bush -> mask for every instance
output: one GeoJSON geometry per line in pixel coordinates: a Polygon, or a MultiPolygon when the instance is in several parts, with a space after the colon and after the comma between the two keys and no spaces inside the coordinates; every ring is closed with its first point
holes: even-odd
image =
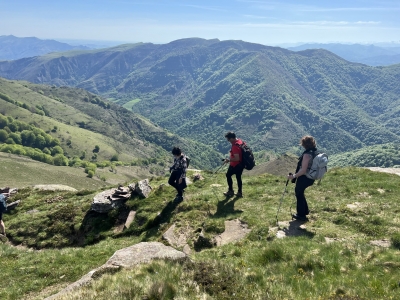
{"type": "Polygon", "coordinates": [[[391,237],[391,241],[392,247],[393,247],[399,250],[400,250],[400,233],[396,233],[391,237]]]}

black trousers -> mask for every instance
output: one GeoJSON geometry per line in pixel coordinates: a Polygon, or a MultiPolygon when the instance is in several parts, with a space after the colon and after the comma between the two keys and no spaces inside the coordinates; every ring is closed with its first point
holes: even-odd
{"type": "Polygon", "coordinates": [[[171,174],[169,179],[168,182],[168,183],[176,189],[179,196],[183,196],[183,190],[187,187],[186,184],[186,180],[182,178],[182,182],[183,183],[179,184],[179,180],[182,174],[182,172],[178,170],[174,170],[171,174]]]}
{"type": "Polygon", "coordinates": [[[297,178],[296,182],[295,193],[297,201],[297,215],[302,217],[307,215],[309,214],[309,210],[307,202],[304,194],[305,190],[305,189],[314,184],[314,180],[308,178],[304,175],[303,175],[298,178],[297,178]]]}
{"type": "Polygon", "coordinates": [[[243,171],[244,167],[240,164],[234,167],[230,166],[229,167],[226,174],[228,186],[229,191],[233,191],[233,182],[232,177],[235,173],[236,176],[238,188],[238,192],[242,192],[242,178],[241,178],[243,171]]]}

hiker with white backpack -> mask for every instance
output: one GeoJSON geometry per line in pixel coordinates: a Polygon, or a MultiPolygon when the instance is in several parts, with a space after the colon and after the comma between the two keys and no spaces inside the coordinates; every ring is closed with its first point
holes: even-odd
{"type": "Polygon", "coordinates": [[[300,157],[297,165],[296,172],[287,176],[288,180],[290,179],[293,183],[296,183],[295,189],[295,193],[297,201],[297,214],[292,215],[292,218],[301,221],[307,221],[307,216],[309,213],[308,205],[304,194],[306,189],[310,186],[313,185],[315,180],[321,179],[327,170],[328,156],[324,153],[318,152],[315,139],[311,136],[303,136],[300,142],[301,145],[305,150],[300,157]]]}
{"type": "Polygon", "coordinates": [[[10,193],[2,190],[0,188],[0,234],[4,236],[4,237],[6,236],[5,229],[5,225],[3,221],[3,217],[2,216],[5,211],[6,213],[7,207],[7,201],[6,203],[7,198],[10,196],[10,193]]]}

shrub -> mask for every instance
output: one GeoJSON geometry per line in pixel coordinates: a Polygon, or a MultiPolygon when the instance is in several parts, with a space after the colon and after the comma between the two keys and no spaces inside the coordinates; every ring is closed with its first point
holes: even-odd
{"type": "Polygon", "coordinates": [[[391,241],[392,247],[393,247],[399,250],[400,250],[400,233],[396,233],[391,237],[391,241]]]}

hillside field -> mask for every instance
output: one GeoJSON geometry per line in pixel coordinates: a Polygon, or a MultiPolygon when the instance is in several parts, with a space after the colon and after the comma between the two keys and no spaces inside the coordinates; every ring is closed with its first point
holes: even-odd
{"type": "MultiPolygon", "coordinates": [[[[290,183],[284,195],[286,177],[271,174],[249,175],[244,177],[244,198],[225,198],[221,193],[226,190],[226,179],[223,170],[217,174],[201,171],[204,180],[196,181],[187,188],[184,201],[178,205],[171,203],[176,192],[166,184],[168,177],[153,177],[150,182],[153,191],[147,200],[134,197],[127,201],[125,207],[107,214],[94,214],[90,212],[90,204],[96,191],[76,192],[38,192],[25,187],[14,197],[22,203],[11,213],[4,216],[10,244],[0,244],[3,280],[0,299],[42,299],[58,291],[104,263],[117,250],[143,241],[162,241],[162,235],[173,223],[179,228],[187,228],[189,233],[188,244],[192,249],[191,262],[154,261],[131,270],[123,270],[114,274],[106,274],[88,286],[73,292],[61,299],[309,299],[398,299],[400,295],[399,279],[400,273],[400,224],[398,202],[400,191],[400,176],[351,167],[330,169],[320,185],[316,184],[305,191],[311,211],[309,222],[301,225],[290,219],[290,212],[294,212],[294,185],[290,183]],[[196,246],[196,239],[200,230],[207,239],[224,232],[224,221],[238,219],[247,224],[252,231],[243,241],[218,247],[196,246]],[[119,215],[131,210],[136,210],[135,220],[130,228],[120,233],[115,233],[119,215]],[[276,237],[277,217],[282,230],[290,235],[281,239],[276,237]],[[282,205],[278,216],[277,209],[282,199],[282,205]],[[59,198],[63,201],[48,201],[59,198]]],[[[188,176],[193,179],[194,172],[190,171],[188,176]]]]}

